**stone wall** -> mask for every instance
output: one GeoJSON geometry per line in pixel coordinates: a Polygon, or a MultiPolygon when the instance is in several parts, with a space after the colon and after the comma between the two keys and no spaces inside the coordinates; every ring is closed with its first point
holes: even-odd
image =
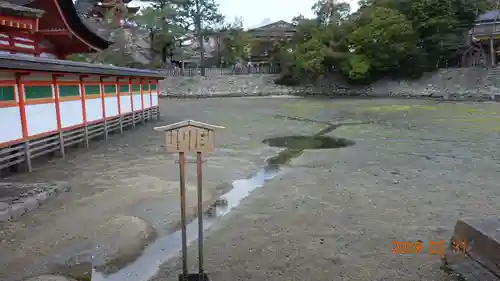
{"type": "Polygon", "coordinates": [[[383,97],[387,96],[434,97],[448,99],[490,99],[500,97],[500,69],[474,68],[459,68],[455,69],[442,69],[432,73],[428,73],[418,79],[412,80],[381,80],[369,86],[349,86],[339,75],[332,75],[324,78],[313,85],[305,85],[297,87],[291,87],[275,85],[273,80],[279,76],[275,74],[222,75],[212,75],[204,77],[197,76],[185,77],[167,77],[161,82],[160,91],[161,96],[180,97],[209,96],[232,96],[265,95],[305,94],[314,95],[359,95],[383,97]]]}
{"type": "Polygon", "coordinates": [[[243,74],[239,75],[225,75],[195,76],[183,77],[181,76],[167,77],[160,82],[160,95],[174,96],[221,95],[233,95],[237,94],[246,95],[254,95],[258,93],[279,93],[288,94],[292,88],[274,84],[274,79],[279,76],[275,74],[243,74]]]}

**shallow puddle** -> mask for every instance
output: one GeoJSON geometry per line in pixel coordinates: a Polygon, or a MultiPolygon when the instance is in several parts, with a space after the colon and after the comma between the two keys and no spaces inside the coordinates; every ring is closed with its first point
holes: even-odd
{"type": "MultiPolygon", "coordinates": [[[[281,137],[264,140],[263,142],[271,146],[287,148],[268,160],[268,165],[260,170],[253,176],[247,179],[243,179],[237,180],[232,183],[232,189],[222,195],[218,201],[210,209],[206,211],[203,217],[203,227],[205,231],[209,229],[214,229],[218,226],[216,222],[236,207],[253,191],[258,188],[263,187],[265,182],[272,179],[282,171],[282,165],[287,163],[292,159],[301,155],[302,151],[306,149],[331,149],[344,147],[354,145],[354,142],[346,139],[322,136],[343,125],[350,125],[359,123],[345,123],[343,124],[331,124],[326,128],[317,133],[312,136],[301,136],[281,137]]],[[[161,237],[146,248],[139,258],[132,263],[117,272],[108,275],[94,270],[92,277],[92,281],[145,281],[149,280],[156,275],[161,265],[180,254],[182,238],[182,232],[179,230],[168,235],[161,237]]],[[[188,245],[196,241],[198,236],[198,220],[196,219],[187,225],[187,241],[188,245]]]]}
{"type": "MultiPolygon", "coordinates": [[[[155,276],[158,271],[159,267],[170,259],[178,255],[181,248],[181,229],[175,232],[160,238],[146,248],[139,258],[124,268],[114,273],[108,275],[95,271],[92,274],[92,281],[146,281],[155,276]]],[[[204,230],[216,228],[216,222],[222,217],[226,215],[234,208],[255,189],[263,186],[265,182],[274,178],[280,171],[279,166],[269,165],[260,170],[253,176],[247,179],[243,179],[237,180],[232,183],[233,188],[222,196],[220,200],[223,204],[212,206],[205,214],[203,218],[203,226],[204,230]]],[[[187,241],[189,245],[197,240],[198,234],[198,220],[196,219],[187,225],[187,241]]]]}
{"type": "Polygon", "coordinates": [[[280,137],[268,139],[262,141],[270,146],[293,149],[329,149],[340,148],[350,146],[356,143],[353,141],[342,138],[337,138],[325,136],[288,136],[284,137],[280,137]]]}

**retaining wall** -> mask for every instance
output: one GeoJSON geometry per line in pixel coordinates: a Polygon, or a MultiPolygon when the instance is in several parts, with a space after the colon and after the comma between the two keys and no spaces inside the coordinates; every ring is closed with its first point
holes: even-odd
{"type": "Polygon", "coordinates": [[[442,69],[432,73],[427,73],[417,80],[381,80],[369,86],[358,87],[349,85],[338,75],[330,75],[313,84],[294,87],[275,85],[274,80],[279,76],[275,74],[224,75],[180,77],[168,77],[160,82],[160,95],[174,97],[213,96],[234,96],[257,95],[286,94],[348,95],[362,95],[383,97],[388,96],[429,97],[435,97],[447,99],[496,99],[500,93],[500,69],[494,68],[462,68],[458,69],[442,69]]]}

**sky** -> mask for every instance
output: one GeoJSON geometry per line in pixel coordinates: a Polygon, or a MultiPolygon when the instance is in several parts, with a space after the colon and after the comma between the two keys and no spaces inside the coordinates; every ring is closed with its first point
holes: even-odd
{"type": "MultiPolygon", "coordinates": [[[[233,22],[235,17],[242,17],[244,26],[246,28],[256,27],[262,24],[274,22],[280,20],[290,21],[294,17],[300,14],[304,15],[306,17],[312,17],[313,15],[311,8],[316,1],[317,0],[215,0],[220,6],[220,11],[224,14],[228,22],[233,22]]],[[[357,0],[347,0],[351,6],[351,9],[357,9],[357,0]]],[[[130,6],[141,6],[144,4],[133,1],[130,6]]]]}

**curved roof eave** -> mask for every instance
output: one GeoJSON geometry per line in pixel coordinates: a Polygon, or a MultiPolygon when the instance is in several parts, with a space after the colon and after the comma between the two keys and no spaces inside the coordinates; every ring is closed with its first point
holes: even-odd
{"type": "Polygon", "coordinates": [[[54,0],[64,20],[68,27],[75,35],[77,37],[90,47],[96,50],[101,51],[107,49],[113,42],[110,41],[102,37],[97,34],[86,25],[79,16],[75,7],[72,0],[54,0]]]}
{"type": "Polygon", "coordinates": [[[479,15],[475,21],[475,23],[484,23],[495,22],[500,21],[500,10],[492,10],[479,15]]]}

